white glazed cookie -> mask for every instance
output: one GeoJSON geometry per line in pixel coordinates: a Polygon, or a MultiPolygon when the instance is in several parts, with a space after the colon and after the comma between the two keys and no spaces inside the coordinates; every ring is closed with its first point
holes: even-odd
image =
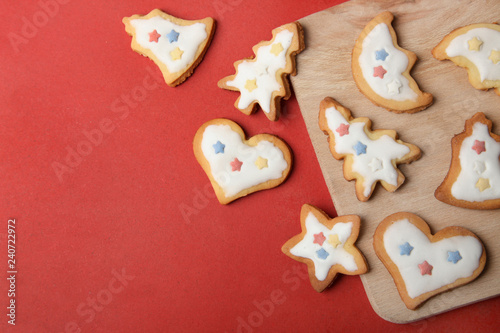
{"type": "Polygon", "coordinates": [[[439,60],[449,59],[459,66],[467,69],[469,80],[474,88],[482,90],[487,90],[494,87],[496,93],[500,96],[500,25],[496,24],[491,24],[481,23],[479,24],[473,24],[456,29],[449,34],[433,49],[432,53],[435,58],[439,60]]]}
{"type": "Polygon", "coordinates": [[[432,296],[468,283],[475,279],[483,270],[486,260],[486,254],[483,244],[477,236],[465,228],[457,227],[447,227],[433,235],[427,223],[422,219],[411,213],[400,212],[387,217],[378,225],[373,238],[373,243],[376,254],[388,270],[393,278],[401,297],[407,308],[414,310],[432,296]]]}
{"type": "Polygon", "coordinates": [[[338,273],[349,275],[357,275],[366,273],[368,268],[364,257],[354,244],[359,234],[360,218],[355,215],[342,216],[331,219],[324,212],[313,206],[306,204],[302,206],[300,217],[302,232],[289,240],[282,246],[282,252],[293,259],[307,264],[311,284],[316,291],[320,292],[331,285],[338,273]]]}
{"type": "Polygon", "coordinates": [[[401,48],[397,43],[397,36],[391,24],[394,17],[391,12],[383,12],[370,21],[358,38],[352,53],[352,71],[354,79],[360,91],[375,104],[397,113],[412,113],[423,110],[432,104],[433,100],[432,95],[421,91],[414,79],[410,76],[410,72],[417,58],[413,52],[401,48]]]}
{"type": "Polygon", "coordinates": [[[133,50],[153,60],[160,69],[168,86],[175,86],[181,83],[189,77],[193,72],[195,68],[201,61],[209,46],[215,30],[215,21],[210,17],[200,20],[190,21],[177,18],[167,14],[158,9],[155,9],[145,16],[135,15],[123,19],[127,33],[132,36],[131,46],[133,50]]]}
{"type": "Polygon", "coordinates": [[[466,121],[464,132],[457,135],[452,139],[452,159],[449,171],[443,182],[435,191],[435,197],[439,200],[455,206],[473,209],[495,209],[500,208],[500,136],[491,132],[492,122],[482,113],[476,113],[472,118],[466,121]]]}
{"type": "Polygon", "coordinates": [[[331,153],[337,160],[344,159],[343,173],[346,180],[356,180],[356,196],[361,201],[367,201],[373,192],[378,181],[388,192],[393,192],[404,182],[405,178],[401,171],[397,168],[397,164],[410,163],[420,157],[422,151],[416,146],[399,140],[395,131],[391,130],[371,130],[371,121],[367,118],[353,118],[350,111],[328,96],[320,103],[319,126],[324,133],[329,136],[329,144],[331,153]]]}
{"type": "Polygon", "coordinates": [[[262,134],[256,135],[247,140],[243,131],[239,125],[232,121],[225,119],[214,119],[202,125],[196,133],[193,143],[193,147],[196,158],[208,176],[211,182],[220,203],[225,204],[254,192],[275,187],[285,181],[291,169],[292,161],[292,154],[287,144],[276,136],[268,134],[262,134]]]}
{"type": "Polygon", "coordinates": [[[273,37],[272,41],[262,41],[253,47],[255,58],[240,60],[235,63],[236,74],[221,79],[218,83],[219,88],[241,92],[235,103],[235,107],[245,114],[249,115],[256,111],[257,103],[271,121],[279,120],[281,99],[287,100],[291,95],[288,79],[288,75],[296,75],[295,56],[304,49],[303,33],[301,25],[296,21],[277,28],[272,31],[273,37]]]}

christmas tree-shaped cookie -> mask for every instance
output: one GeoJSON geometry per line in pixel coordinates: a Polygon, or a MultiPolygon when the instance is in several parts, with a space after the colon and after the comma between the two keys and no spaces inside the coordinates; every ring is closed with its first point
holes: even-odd
{"type": "Polygon", "coordinates": [[[123,19],[127,33],[132,36],[131,46],[133,50],[153,60],[160,69],[168,86],[175,86],[181,83],[189,77],[193,72],[195,68],[201,61],[209,46],[215,30],[215,21],[210,17],[200,20],[190,21],[177,18],[167,14],[158,9],[155,9],[145,16],[135,15],[123,19]]]}
{"type": "Polygon", "coordinates": [[[356,180],[356,196],[361,201],[367,201],[373,192],[378,181],[388,192],[394,192],[405,180],[403,173],[397,168],[397,164],[409,163],[419,158],[422,153],[417,146],[399,140],[395,131],[391,130],[371,130],[371,121],[367,118],[353,118],[350,111],[331,98],[327,97],[322,101],[320,106],[319,123],[320,127],[329,137],[330,151],[337,160],[344,159],[343,173],[346,180],[356,180]]]}
{"type": "Polygon", "coordinates": [[[472,118],[466,121],[464,132],[457,135],[452,139],[452,159],[450,169],[442,184],[435,190],[435,197],[439,200],[451,205],[472,209],[493,209],[500,208],[500,136],[491,132],[492,122],[482,113],[476,113],[472,118]]]}
{"type": "Polygon", "coordinates": [[[239,91],[240,95],[235,103],[235,107],[245,114],[249,115],[256,111],[258,104],[269,119],[273,121],[278,120],[280,113],[280,99],[287,100],[291,95],[288,79],[288,75],[296,75],[295,56],[304,49],[302,26],[297,21],[277,28],[272,31],[273,37],[271,41],[262,41],[253,47],[255,58],[240,60],[235,63],[236,74],[225,77],[218,82],[218,86],[228,90],[239,91]]]}

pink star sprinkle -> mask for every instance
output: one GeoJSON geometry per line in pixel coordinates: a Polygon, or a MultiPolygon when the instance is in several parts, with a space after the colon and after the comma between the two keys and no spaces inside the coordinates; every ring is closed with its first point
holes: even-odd
{"type": "Polygon", "coordinates": [[[421,274],[422,276],[427,274],[428,275],[432,275],[432,272],[433,266],[431,265],[426,261],[425,260],[422,264],[418,264],[418,266],[420,269],[421,274]]]}
{"type": "Polygon", "coordinates": [[[230,163],[232,170],[233,171],[240,171],[241,169],[241,165],[242,167],[243,162],[240,161],[236,158],[231,162],[230,163]]]}
{"type": "Polygon", "coordinates": [[[336,133],[337,131],[341,137],[349,134],[349,127],[348,123],[347,125],[343,123],[336,129],[336,133]]]}
{"type": "Polygon", "coordinates": [[[485,141],[483,141],[475,140],[474,145],[472,147],[473,151],[474,149],[478,155],[486,151],[485,146],[485,141]]]}
{"type": "Polygon", "coordinates": [[[153,41],[157,43],[158,43],[158,38],[162,36],[159,34],[158,33],[156,29],[154,31],[149,33],[149,42],[153,42],[153,41]]]}
{"type": "Polygon", "coordinates": [[[315,243],[321,246],[322,246],[323,243],[326,239],[322,232],[321,232],[317,234],[312,235],[314,236],[314,240],[313,243],[315,243]]]}
{"type": "Polygon", "coordinates": [[[378,77],[382,79],[384,78],[384,75],[388,72],[381,66],[376,66],[378,67],[374,67],[374,71],[373,75],[374,77],[378,77]]]}

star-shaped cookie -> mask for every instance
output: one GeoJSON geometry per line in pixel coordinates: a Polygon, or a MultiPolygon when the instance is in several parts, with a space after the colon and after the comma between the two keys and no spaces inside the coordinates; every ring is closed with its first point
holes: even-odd
{"type": "Polygon", "coordinates": [[[360,218],[355,215],[349,215],[338,217],[332,219],[322,211],[311,205],[306,204],[302,206],[300,217],[302,232],[289,240],[282,246],[282,251],[291,258],[307,265],[311,284],[316,291],[321,292],[333,282],[338,273],[349,275],[357,275],[366,273],[368,268],[364,257],[354,244],[359,234],[360,218]]]}

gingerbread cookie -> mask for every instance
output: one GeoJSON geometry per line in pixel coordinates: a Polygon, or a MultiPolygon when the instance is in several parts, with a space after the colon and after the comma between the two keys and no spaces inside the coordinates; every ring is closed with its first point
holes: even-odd
{"type": "Polygon", "coordinates": [[[180,19],[167,14],[158,9],[155,9],[145,16],[135,15],[123,19],[127,33],[133,37],[131,44],[132,49],[140,54],[148,57],[155,62],[160,69],[167,84],[172,87],[181,83],[189,77],[193,72],[195,68],[201,61],[209,46],[215,31],[215,21],[210,17],[200,20],[189,21],[180,19]]]}
{"type": "Polygon", "coordinates": [[[422,219],[411,213],[400,212],[387,217],[378,225],[373,238],[373,243],[376,254],[386,267],[393,278],[401,297],[407,308],[414,310],[429,298],[441,293],[468,283],[477,278],[484,268],[486,260],[486,254],[483,244],[477,236],[465,228],[455,226],[446,228],[433,235],[427,223],[422,219]]]}
{"type": "Polygon", "coordinates": [[[495,209],[500,208],[500,136],[491,132],[492,122],[482,113],[476,113],[472,118],[466,121],[464,132],[457,135],[452,139],[452,159],[450,169],[445,179],[435,192],[435,197],[439,200],[455,206],[473,209],[495,209]]]}
{"type": "Polygon", "coordinates": [[[352,72],[356,83],[360,91],[375,104],[397,113],[412,113],[423,110],[432,104],[433,100],[432,95],[421,91],[416,82],[409,74],[417,58],[413,52],[401,48],[397,43],[396,33],[391,24],[394,17],[391,12],[383,12],[370,21],[361,33],[356,42],[352,54],[352,72]]]}
{"type": "Polygon", "coordinates": [[[296,75],[295,56],[304,49],[303,33],[301,25],[296,21],[277,28],[272,31],[273,37],[271,41],[263,41],[252,47],[255,57],[238,61],[234,64],[236,74],[221,79],[218,83],[218,87],[229,90],[239,91],[240,95],[235,103],[235,107],[245,114],[249,115],[256,111],[257,103],[271,121],[279,120],[281,99],[287,100],[291,95],[288,79],[288,75],[296,75]]]}
{"type": "Polygon", "coordinates": [[[392,130],[371,130],[371,121],[367,118],[353,118],[349,109],[345,108],[333,99],[327,96],[320,104],[319,125],[322,131],[328,136],[330,151],[337,160],[344,159],[343,173],[346,180],[356,180],[356,196],[361,201],[367,201],[372,194],[378,181],[388,192],[393,192],[404,182],[405,178],[401,171],[397,168],[397,164],[410,163],[421,156],[421,150],[416,146],[399,140],[396,132],[392,130]]]}
{"type": "Polygon", "coordinates": [[[480,24],[473,24],[456,29],[449,34],[433,49],[432,53],[435,58],[439,60],[449,59],[459,66],[467,69],[469,80],[474,88],[482,90],[487,90],[494,87],[496,94],[500,95],[500,25],[494,24],[478,23],[480,24]]]}
{"type": "Polygon", "coordinates": [[[246,140],[244,132],[239,125],[232,121],[225,119],[214,119],[202,125],[196,133],[193,144],[194,151],[196,158],[208,176],[211,182],[220,203],[225,204],[254,192],[275,187],[285,181],[291,169],[292,163],[292,154],[287,144],[276,136],[268,134],[260,134],[246,140]]]}
{"type": "Polygon", "coordinates": [[[313,206],[306,204],[302,206],[300,217],[302,232],[289,240],[282,247],[282,252],[294,259],[307,265],[311,284],[316,291],[321,292],[326,288],[331,285],[338,273],[349,275],[357,275],[366,273],[368,268],[364,257],[354,244],[359,234],[360,218],[355,215],[347,215],[330,219],[324,212],[313,206]]]}

